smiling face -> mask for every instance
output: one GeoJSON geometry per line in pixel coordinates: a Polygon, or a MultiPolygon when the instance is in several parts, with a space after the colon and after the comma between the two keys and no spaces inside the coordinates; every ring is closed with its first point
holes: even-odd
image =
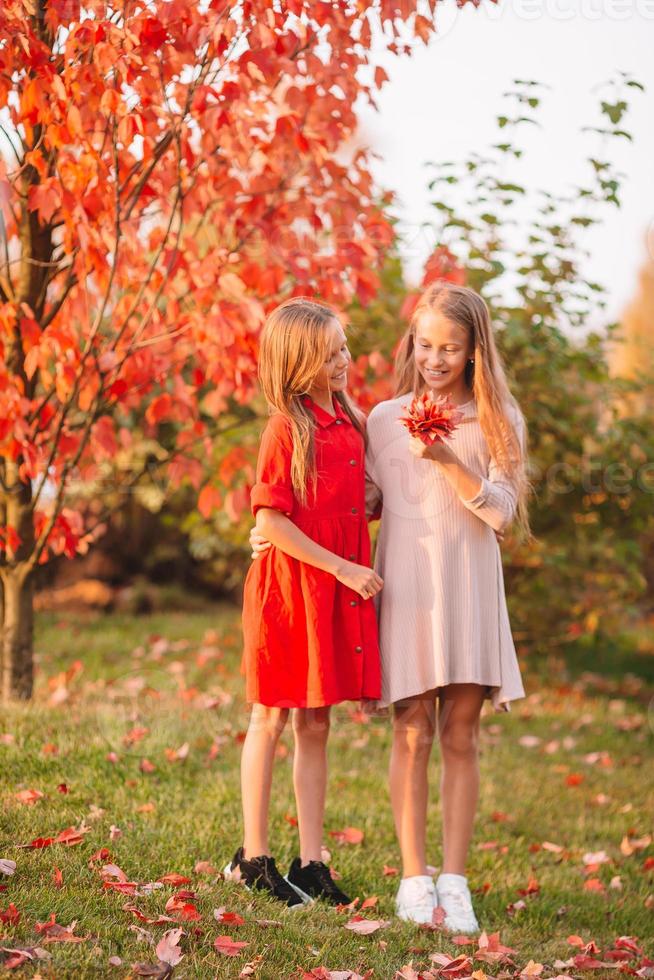
{"type": "Polygon", "coordinates": [[[310,392],[311,397],[316,401],[321,399],[329,401],[332,392],[346,391],[348,381],[348,370],[351,359],[343,327],[337,319],[333,319],[328,327],[327,346],[326,358],[320,370],[314,379],[310,392]]]}
{"type": "Polygon", "coordinates": [[[467,361],[474,355],[466,329],[453,321],[449,320],[438,310],[426,309],[419,316],[416,328],[414,354],[417,369],[428,387],[435,395],[450,394],[456,403],[462,403],[469,399],[471,393],[466,383],[465,372],[467,361]]]}

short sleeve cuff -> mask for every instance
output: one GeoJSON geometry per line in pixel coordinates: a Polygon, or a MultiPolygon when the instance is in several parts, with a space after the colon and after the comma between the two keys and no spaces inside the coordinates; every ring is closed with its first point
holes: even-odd
{"type": "Polygon", "coordinates": [[[482,481],[480,489],[476,495],[471,500],[463,500],[464,506],[475,509],[482,506],[486,502],[490,487],[489,482],[485,477],[481,477],[481,481],[482,481]]]}
{"type": "Polygon", "coordinates": [[[278,510],[289,516],[293,510],[294,500],[293,494],[288,488],[264,483],[256,483],[252,489],[251,494],[251,507],[253,515],[256,515],[258,509],[264,507],[270,508],[278,510]]]}

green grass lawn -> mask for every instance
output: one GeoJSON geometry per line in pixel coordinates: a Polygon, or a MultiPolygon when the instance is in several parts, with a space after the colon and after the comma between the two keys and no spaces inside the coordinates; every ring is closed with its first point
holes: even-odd
{"type": "MultiPolygon", "coordinates": [[[[345,928],[352,915],[318,905],[293,914],[224,880],[219,872],[240,842],[239,744],[247,724],[239,665],[239,610],[214,605],[205,611],[136,617],[40,615],[37,623],[38,685],[34,703],[3,709],[0,718],[0,769],[2,776],[0,859],[17,862],[14,875],[0,874],[0,948],[41,948],[50,958],[36,958],[9,972],[10,954],[1,953],[0,973],[59,978],[135,976],[137,963],[157,964],[155,947],[168,928],[182,927],[181,958],[174,977],[328,977],[333,970],[380,978],[411,977],[615,976],[609,965],[585,970],[584,949],[597,961],[619,963],[615,956],[625,955],[634,975],[654,953],[654,882],[652,751],[654,716],[651,654],[629,654],[628,667],[620,670],[619,651],[577,647],[565,665],[561,655],[523,666],[528,696],[505,717],[485,709],[482,721],[482,797],[467,871],[481,926],[513,951],[502,959],[484,956],[477,943],[457,945],[442,932],[416,929],[393,918],[393,900],[399,877],[383,874],[384,866],[399,867],[386,784],[391,725],[384,717],[363,723],[352,708],[338,707],[334,717],[325,841],[345,889],[362,900],[376,896],[378,903],[361,914],[386,924],[368,936],[345,928]],[[103,887],[102,867],[113,863],[139,888],[134,895],[103,887]],[[19,848],[72,827],[78,830],[79,843],[19,848]],[[360,845],[338,844],[328,832],[356,826],[365,834],[360,845]],[[247,943],[236,957],[222,955],[213,945],[220,934],[247,943]],[[431,960],[438,954],[470,956],[461,971],[439,972],[448,960],[431,960]],[[38,927],[52,916],[61,927],[72,926],[82,942],[60,941],[71,934],[38,927]],[[219,923],[212,913],[222,907],[243,917],[244,925],[219,923]],[[615,951],[620,936],[635,937],[643,954],[615,951]],[[191,879],[179,885],[157,881],[170,873],[191,879]],[[31,804],[16,796],[27,789],[43,793],[31,804]],[[155,924],[144,921],[129,906],[151,920],[168,914],[174,921],[155,924]]],[[[275,853],[283,868],[297,852],[291,780],[292,741],[285,733],[276,772],[271,824],[275,853]]],[[[430,861],[440,865],[439,759],[436,746],[432,770],[430,861]]]]}

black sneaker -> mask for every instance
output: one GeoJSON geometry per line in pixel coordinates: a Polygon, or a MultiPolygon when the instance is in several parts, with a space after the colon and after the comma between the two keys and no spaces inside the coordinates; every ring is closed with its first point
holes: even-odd
{"type": "Polygon", "coordinates": [[[320,861],[312,861],[307,865],[303,867],[300,858],[295,858],[291,865],[287,879],[299,893],[307,898],[323,898],[332,905],[349,905],[352,901],[335,883],[326,864],[320,861]]]}
{"type": "Polygon", "coordinates": [[[305,904],[305,900],[287,881],[280,873],[277,868],[273,857],[265,855],[258,856],[251,859],[243,858],[243,846],[237,850],[232,861],[227,864],[224,870],[225,878],[240,881],[249,890],[255,889],[266,891],[271,895],[291,908],[299,908],[305,904]]]}

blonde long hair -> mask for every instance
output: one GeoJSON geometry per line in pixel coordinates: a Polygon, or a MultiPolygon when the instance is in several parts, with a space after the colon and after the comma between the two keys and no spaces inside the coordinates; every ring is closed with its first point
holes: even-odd
{"type": "Polygon", "coordinates": [[[412,392],[419,395],[427,386],[415,363],[415,339],[418,322],[422,313],[428,310],[437,312],[465,329],[473,351],[474,363],[466,362],[465,381],[476,401],[478,418],[492,458],[514,483],[518,493],[515,521],[522,536],[529,541],[533,539],[528,516],[528,498],[533,489],[528,477],[527,429],[523,414],[507,383],[500,356],[495,343],[489,309],[482,297],[472,289],[439,280],[430,285],[421,296],[412,314],[409,327],[398,348],[395,361],[396,397],[412,392]],[[523,450],[519,436],[506,411],[510,405],[525,425],[525,446],[523,450]]]}
{"type": "MultiPolygon", "coordinates": [[[[291,465],[291,478],[294,491],[302,504],[306,506],[308,489],[311,483],[315,495],[317,477],[314,444],[315,422],[312,411],[302,402],[302,395],[308,393],[325,362],[328,352],[328,327],[339,315],[331,307],[306,297],[301,296],[288,299],[273,310],[268,316],[261,335],[258,373],[261,386],[271,413],[279,412],[289,420],[292,435],[293,449],[291,465]]],[[[365,441],[364,416],[344,392],[335,392],[335,397],[365,441]]]]}

